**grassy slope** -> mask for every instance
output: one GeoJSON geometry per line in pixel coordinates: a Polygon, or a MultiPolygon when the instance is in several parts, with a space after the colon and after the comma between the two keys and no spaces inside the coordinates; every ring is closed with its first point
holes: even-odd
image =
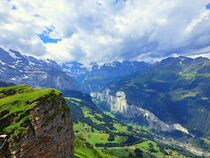
{"type": "Polygon", "coordinates": [[[0,123],[1,121],[0,128],[0,133],[9,135],[9,141],[14,141],[18,142],[21,137],[29,130],[31,125],[30,120],[32,116],[30,115],[29,111],[35,107],[37,105],[36,102],[40,101],[44,98],[48,98],[49,99],[56,96],[62,94],[58,91],[53,89],[43,89],[33,90],[32,87],[25,85],[20,85],[22,86],[17,86],[2,88],[0,88],[0,123]]]}
{"type": "Polygon", "coordinates": [[[118,157],[126,158],[135,157],[171,157],[169,156],[183,157],[179,154],[170,147],[166,147],[165,145],[155,142],[148,131],[144,129],[139,126],[132,126],[123,124],[98,110],[97,108],[92,107],[92,108],[83,101],[76,98],[72,98],[68,97],[67,100],[70,106],[73,118],[74,124],[74,128],[76,136],[75,147],[75,154],[77,158],[92,157],[104,158],[118,157]]]}
{"type": "Polygon", "coordinates": [[[114,91],[122,90],[126,93],[129,104],[140,105],[144,107],[142,108],[149,109],[157,116],[162,120],[168,123],[173,123],[178,122],[188,129],[190,133],[196,136],[196,139],[190,140],[196,145],[202,148],[207,151],[210,151],[210,145],[209,141],[210,135],[210,114],[209,110],[210,98],[210,63],[209,61],[199,64],[194,64],[182,63],[181,65],[179,60],[174,62],[162,62],[157,64],[148,71],[142,74],[138,75],[134,75],[124,79],[117,83],[112,85],[110,89],[114,91]]]}

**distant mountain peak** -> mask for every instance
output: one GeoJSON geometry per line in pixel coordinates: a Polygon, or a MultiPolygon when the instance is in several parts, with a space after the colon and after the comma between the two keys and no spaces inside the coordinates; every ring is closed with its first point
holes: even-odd
{"type": "Polygon", "coordinates": [[[207,62],[205,61],[209,61],[209,59],[204,57],[191,58],[189,57],[184,56],[180,56],[178,57],[169,57],[160,61],[160,63],[169,64],[175,63],[180,64],[193,64],[191,65],[197,64],[201,64],[207,62]]]}
{"type": "Polygon", "coordinates": [[[55,61],[51,60],[40,60],[34,57],[30,56],[22,55],[20,52],[8,49],[0,48],[0,79],[8,82],[12,82],[16,84],[28,84],[34,87],[51,87],[59,89],[74,89],[76,84],[73,78],[65,73],[62,69],[55,61]]]}

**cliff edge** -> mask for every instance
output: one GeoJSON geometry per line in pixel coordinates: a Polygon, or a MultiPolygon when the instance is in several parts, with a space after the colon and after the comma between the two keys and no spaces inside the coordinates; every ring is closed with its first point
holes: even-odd
{"type": "Polygon", "coordinates": [[[0,135],[7,135],[9,139],[0,139],[0,157],[3,158],[11,157],[22,158],[53,158],[70,158],[74,157],[73,146],[74,135],[71,117],[70,116],[70,112],[61,93],[59,91],[52,89],[39,89],[33,90],[30,86],[24,85],[17,86],[2,88],[0,88],[0,135]]]}

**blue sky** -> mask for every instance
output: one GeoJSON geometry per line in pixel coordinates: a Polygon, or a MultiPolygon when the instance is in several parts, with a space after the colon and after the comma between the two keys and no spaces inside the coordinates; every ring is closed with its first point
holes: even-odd
{"type": "Polygon", "coordinates": [[[210,5],[208,0],[125,0],[70,0],[12,0],[2,0],[0,3],[0,45],[9,47],[9,48],[18,50],[25,54],[35,56],[41,58],[48,58],[53,59],[59,62],[64,62],[76,60],[86,64],[93,61],[101,63],[116,60],[142,60],[152,62],[171,56],[185,55],[193,57],[200,56],[210,57],[210,5]]]}
{"type": "Polygon", "coordinates": [[[210,10],[210,4],[209,2],[206,6],[207,9],[210,10]]]}
{"type": "Polygon", "coordinates": [[[51,38],[49,36],[50,32],[54,31],[52,30],[48,28],[48,29],[40,34],[38,34],[38,35],[42,41],[42,42],[46,44],[47,43],[56,43],[60,41],[61,41],[61,39],[51,38]]]}

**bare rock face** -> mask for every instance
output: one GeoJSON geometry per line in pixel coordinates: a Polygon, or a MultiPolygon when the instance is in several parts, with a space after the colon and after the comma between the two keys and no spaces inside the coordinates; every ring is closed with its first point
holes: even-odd
{"type": "MultiPolygon", "coordinates": [[[[9,137],[8,141],[0,152],[0,157],[3,158],[11,157],[12,158],[73,158],[74,156],[73,144],[74,136],[73,128],[72,126],[73,124],[71,119],[69,110],[61,94],[56,91],[52,90],[48,94],[44,95],[36,100],[32,102],[28,102],[27,106],[31,106],[32,108],[26,112],[29,117],[30,118],[20,125],[26,129],[18,136],[13,137],[14,133],[10,133],[9,137]]],[[[9,120],[12,122],[15,120],[13,118],[9,120]]]]}
{"type": "Polygon", "coordinates": [[[124,92],[120,91],[116,92],[117,93],[113,96],[114,95],[110,95],[110,90],[108,89],[104,90],[106,91],[98,92],[93,92],[92,91],[91,96],[97,100],[101,101],[102,102],[107,102],[107,103],[110,107],[110,111],[113,112],[127,113],[128,107],[126,99],[126,96],[124,92]]]}
{"type": "Polygon", "coordinates": [[[106,91],[99,92],[95,92],[91,93],[91,96],[96,100],[100,102],[106,102],[106,104],[111,108],[109,108],[111,112],[116,113],[118,112],[119,113],[123,114],[124,117],[129,118],[135,118],[139,116],[143,116],[143,117],[151,128],[161,131],[169,131],[169,132],[177,130],[187,134],[189,134],[187,129],[183,127],[179,124],[168,124],[164,122],[161,120],[151,112],[148,110],[144,109],[139,106],[135,105],[128,105],[126,97],[126,94],[122,91],[117,91],[115,95],[111,95],[109,89],[104,90],[106,91]]]}

